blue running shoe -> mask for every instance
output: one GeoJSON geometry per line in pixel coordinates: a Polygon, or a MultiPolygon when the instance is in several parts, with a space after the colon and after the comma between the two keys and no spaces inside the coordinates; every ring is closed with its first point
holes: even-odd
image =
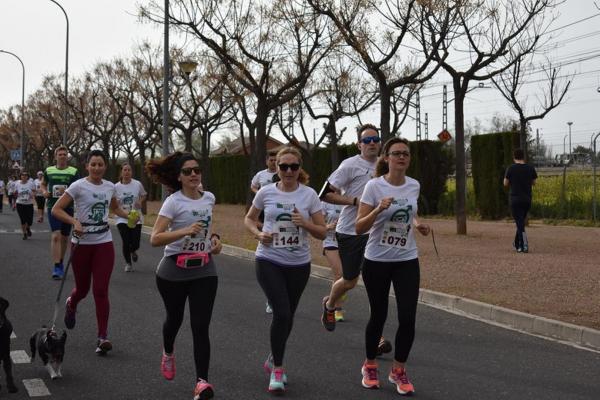
{"type": "Polygon", "coordinates": [[[60,280],[63,278],[64,274],[64,268],[62,264],[62,263],[54,267],[52,275],[52,278],[55,280],[60,280]]]}

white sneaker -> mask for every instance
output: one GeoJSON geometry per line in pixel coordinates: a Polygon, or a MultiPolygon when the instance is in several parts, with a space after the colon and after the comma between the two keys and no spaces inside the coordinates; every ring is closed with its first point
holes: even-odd
{"type": "Polygon", "coordinates": [[[127,272],[132,272],[133,270],[132,266],[129,264],[125,264],[124,271],[127,272]]]}
{"type": "Polygon", "coordinates": [[[271,305],[270,306],[269,302],[266,302],[266,307],[265,312],[268,314],[272,314],[273,312],[271,305]]]}

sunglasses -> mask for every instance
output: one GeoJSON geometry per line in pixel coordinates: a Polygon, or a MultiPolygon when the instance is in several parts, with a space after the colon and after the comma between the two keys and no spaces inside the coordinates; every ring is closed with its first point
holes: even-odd
{"type": "Polygon", "coordinates": [[[282,164],[278,164],[278,166],[282,171],[286,171],[289,169],[291,169],[293,171],[298,171],[300,167],[300,164],[296,163],[290,164],[280,163],[282,164]]]}
{"type": "Polygon", "coordinates": [[[199,175],[201,171],[200,167],[198,166],[196,167],[181,168],[180,172],[185,176],[190,176],[192,173],[193,172],[197,175],[199,175]]]}
{"type": "Polygon", "coordinates": [[[406,151],[393,151],[386,154],[389,156],[397,157],[403,156],[406,158],[410,157],[410,152],[406,151]]]}
{"type": "Polygon", "coordinates": [[[362,144],[378,143],[382,140],[381,139],[379,136],[368,136],[370,137],[365,137],[361,139],[362,144]]]}

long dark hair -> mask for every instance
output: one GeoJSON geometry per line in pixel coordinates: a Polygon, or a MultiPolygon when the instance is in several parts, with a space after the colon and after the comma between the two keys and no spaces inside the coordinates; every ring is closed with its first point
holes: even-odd
{"type": "Polygon", "coordinates": [[[395,144],[402,143],[406,145],[406,146],[410,148],[410,144],[408,140],[403,138],[398,137],[394,137],[387,140],[383,146],[381,154],[378,159],[376,166],[375,173],[375,177],[379,177],[384,175],[389,172],[389,166],[385,159],[388,154],[391,147],[395,144]]]}
{"type": "Polygon", "coordinates": [[[195,160],[200,164],[198,160],[191,153],[178,151],[164,157],[147,161],[145,168],[146,173],[152,178],[154,182],[160,183],[170,188],[172,192],[181,190],[182,186],[180,181],[178,180],[181,168],[186,161],[191,160],[195,160]]]}

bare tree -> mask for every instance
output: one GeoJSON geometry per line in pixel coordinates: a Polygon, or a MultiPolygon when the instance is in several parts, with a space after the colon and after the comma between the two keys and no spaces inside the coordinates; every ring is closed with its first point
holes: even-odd
{"type": "Polygon", "coordinates": [[[417,0],[400,1],[392,0],[377,1],[373,0],[306,0],[316,11],[326,16],[332,21],[345,42],[353,50],[364,69],[378,83],[380,106],[380,122],[382,138],[386,140],[398,133],[390,129],[390,116],[393,94],[396,89],[411,84],[420,84],[430,79],[440,67],[439,62],[433,58],[446,50],[440,49],[454,15],[454,7],[444,7],[432,6],[429,1],[417,0]],[[401,46],[406,46],[406,41],[421,47],[404,47],[405,53],[400,52],[401,46]]]}
{"type": "MultiPolygon", "coordinates": [[[[271,2],[252,0],[174,0],[169,13],[171,24],[196,38],[213,53],[227,71],[230,81],[237,83],[229,86],[231,91],[242,86],[245,94],[236,93],[238,100],[245,100],[239,108],[249,134],[250,146],[253,152],[251,163],[252,172],[258,171],[265,157],[269,114],[298,95],[313,71],[329,49],[327,26],[324,19],[317,15],[302,0],[275,0],[271,2]],[[243,96],[253,96],[253,102],[246,101],[243,96]]],[[[164,11],[160,2],[153,1],[150,6],[142,9],[142,15],[159,22],[164,11]]]]}
{"type": "Polygon", "coordinates": [[[566,82],[560,78],[560,68],[553,68],[550,62],[541,66],[541,70],[545,76],[542,83],[546,87],[541,87],[537,95],[536,93],[537,106],[528,111],[527,108],[528,96],[522,93],[523,85],[527,82],[524,80],[532,74],[523,66],[523,58],[518,58],[511,69],[502,74],[492,78],[492,82],[511,106],[519,115],[519,142],[527,161],[527,128],[531,121],[544,118],[548,113],[560,105],[564,98],[571,84],[571,77],[568,77],[566,82]]]}
{"type": "Polygon", "coordinates": [[[454,94],[456,175],[456,212],[457,234],[467,234],[466,195],[466,175],[464,129],[464,101],[471,82],[488,80],[512,67],[519,59],[535,51],[539,43],[540,36],[548,27],[548,19],[554,19],[546,14],[557,5],[557,0],[471,0],[457,2],[458,22],[442,47],[443,52],[439,52],[435,58],[452,78],[454,94]],[[468,66],[462,69],[465,59],[449,58],[456,54],[461,56],[468,55],[468,66]]]}

